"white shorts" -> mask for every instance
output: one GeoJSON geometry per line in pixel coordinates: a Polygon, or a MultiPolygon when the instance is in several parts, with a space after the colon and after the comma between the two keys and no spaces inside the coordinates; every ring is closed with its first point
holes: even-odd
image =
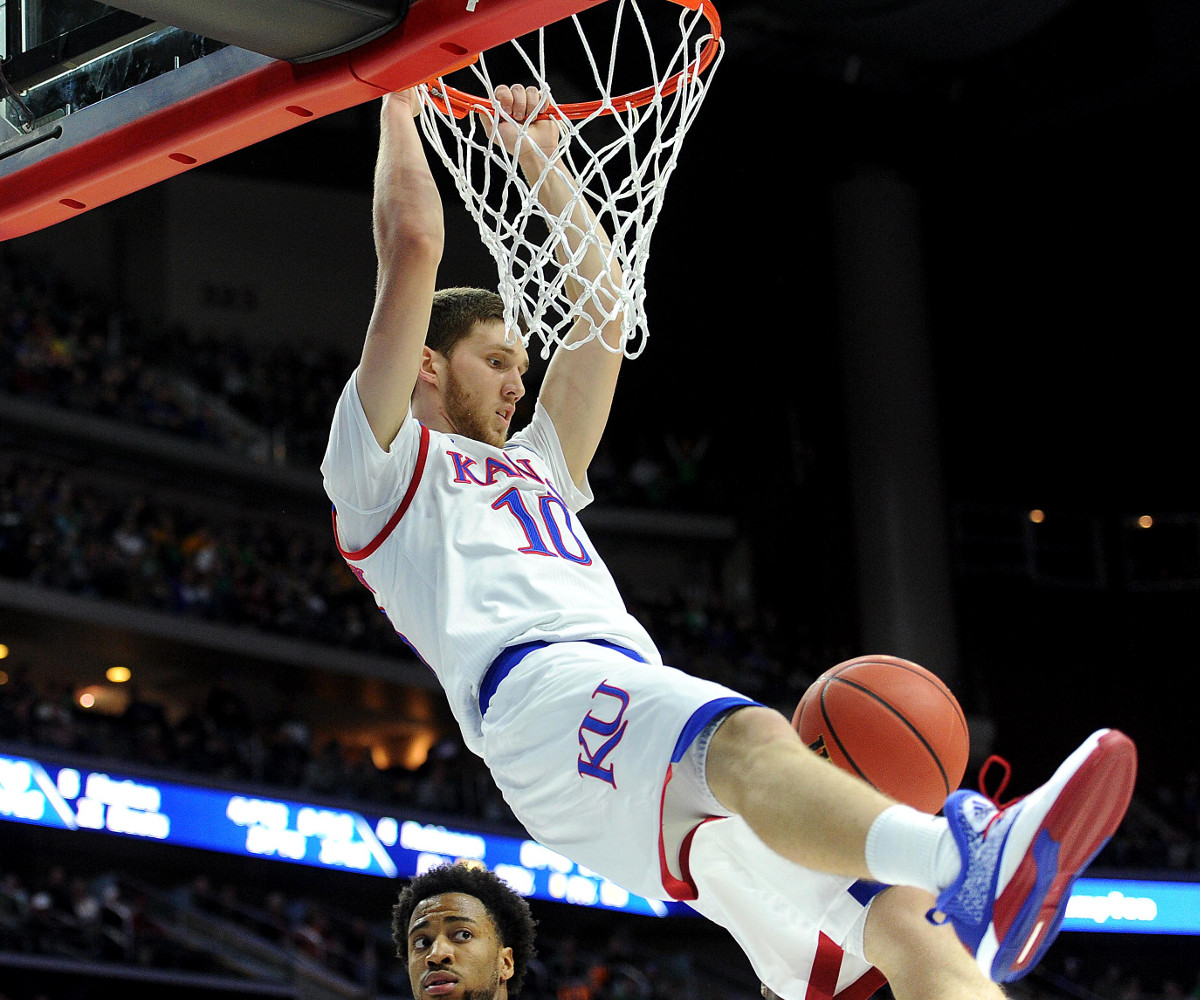
{"type": "Polygon", "coordinates": [[[771,851],[738,816],[707,821],[691,837],[685,860],[699,895],[688,904],[702,915],[726,928],[741,946],[759,979],[783,1000],[867,1000],[886,979],[863,957],[863,931],[870,902],[885,886],[817,872],[797,866],[771,851]]]}
{"type": "Polygon", "coordinates": [[[519,821],[534,839],[635,894],[655,899],[693,897],[695,888],[679,880],[678,858],[683,835],[706,817],[726,815],[703,779],[703,750],[714,723],[731,709],[756,702],[726,687],[660,664],[645,663],[608,643],[555,642],[533,648],[483,697],[483,755],[496,783],[519,821]],[[664,836],[664,791],[673,784],[664,836]],[[670,780],[678,768],[680,781],[670,780]]]}

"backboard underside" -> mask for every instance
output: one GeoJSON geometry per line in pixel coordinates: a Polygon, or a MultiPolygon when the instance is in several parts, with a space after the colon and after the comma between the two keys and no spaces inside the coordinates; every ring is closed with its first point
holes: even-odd
{"type": "MultiPolygon", "coordinates": [[[[304,123],[447,73],[489,48],[602,2],[598,0],[414,0],[382,34],[378,27],[389,11],[380,7],[355,26],[340,21],[328,36],[311,34],[299,44],[284,31],[274,36],[255,21],[253,41],[257,48],[290,53],[288,60],[237,45],[248,34],[214,22],[226,0],[212,0],[213,15],[206,20],[195,16],[196,3],[177,3],[194,27],[221,28],[222,39],[86,0],[47,4],[39,0],[0,0],[5,22],[3,109],[0,131],[0,240],[39,230],[304,123]],[[366,40],[347,44],[347,33],[361,29],[366,40]]],[[[309,8],[325,0],[273,0],[276,7],[309,8]]]]}

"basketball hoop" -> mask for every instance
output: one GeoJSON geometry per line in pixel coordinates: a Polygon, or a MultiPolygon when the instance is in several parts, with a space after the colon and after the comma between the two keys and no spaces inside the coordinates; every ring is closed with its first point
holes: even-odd
{"type": "Polygon", "coordinates": [[[650,242],[684,136],[695,119],[723,50],[720,20],[710,0],[610,0],[480,54],[471,64],[422,85],[421,130],[447,169],[497,266],[507,326],[527,343],[536,332],[546,358],[554,344],[573,349],[598,336],[602,327],[620,321],[620,346],[600,342],[632,359],[646,347],[645,278],[650,242]],[[559,120],[560,142],[538,177],[524,177],[515,155],[493,140],[479,113],[516,126],[518,151],[533,120],[550,116],[559,120]],[[501,84],[538,86],[544,98],[538,115],[516,124],[490,97],[501,84]],[[538,202],[537,192],[553,170],[572,177],[577,198],[556,216],[538,202]],[[573,264],[598,250],[608,271],[619,267],[624,281],[586,280],[573,271],[573,264]],[[570,334],[579,324],[585,335],[570,334]]]}

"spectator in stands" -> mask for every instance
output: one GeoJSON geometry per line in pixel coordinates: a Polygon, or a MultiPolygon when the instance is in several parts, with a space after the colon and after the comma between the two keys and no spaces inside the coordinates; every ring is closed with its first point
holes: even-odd
{"type": "Polygon", "coordinates": [[[443,865],[413,879],[400,895],[393,909],[392,931],[398,957],[406,958],[410,983],[414,997],[426,996],[426,990],[441,984],[461,984],[465,1000],[507,1000],[520,994],[528,963],[534,955],[535,922],[526,901],[491,871],[463,865],[443,865]]]}
{"type": "Polygon", "coordinates": [[[302,787],[323,794],[332,794],[345,793],[349,783],[349,770],[344,749],[340,740],[335,737],[329,739],[314,753],[309,757],[302,770],[302,787]]]}
{"type": "Polygon", "coordinates": [[[301,953],[311,959],[322,964],[326,963],[335,947],[335,943],[330,931],[330,922],[328,916],[321,910],[314,906],[305,906],[293,932],[293,941],[301,953]]]}
{"type": "MultiPolygon", "coordinates": [[[[112,303],[73,288],[68,277],[47,277],[45,264],[0,251],[0,392],[64,409],[135,424],[251,457],[256,461],[309,467],[324,455],[330,417],[342,383],[336,377],[353,363],[343,351],[309,343],[259,344],[229,330],[220,336],[182,328],[158,329],[154,323],[130,316],[112,303]]],[[[711,472],[712,441],[682,429],[662,435],[631,438],[632,454],[619,456],[605,451],[594,460],[589,475],[598,501],[688,509],[712,509],[727,501],[724,478],[711,472]]]]}
{"type": "Polygon", "coordinates": [[[101,889],[100,924],[105,936],[105,946],[104,957],[127,961],[132,960],[134,952],[134,916],[132,908],[122,897],[120,887],[115,880],[105,883],[101,889]]]}
{"type": "Polygon", "coordinates": [[[4,872],[0,880],[0,951],[27,952],[33,950],[29,929],[31,906],[30,894],[22,878],[16,872],[4,872]]]}

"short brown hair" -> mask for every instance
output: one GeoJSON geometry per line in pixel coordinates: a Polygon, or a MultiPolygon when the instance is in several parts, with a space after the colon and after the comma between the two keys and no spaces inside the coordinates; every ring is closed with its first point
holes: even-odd
{"type": "Polygon", "coordinates": [[[467,287],[456,287],[438,290],[434,296],[426,344],[430,348],[448,357],[460,341],[466,337],[478,322],[496,320],[504,322],[504,309],[502,299],[496,292],[484,289],[467,287]]]}

